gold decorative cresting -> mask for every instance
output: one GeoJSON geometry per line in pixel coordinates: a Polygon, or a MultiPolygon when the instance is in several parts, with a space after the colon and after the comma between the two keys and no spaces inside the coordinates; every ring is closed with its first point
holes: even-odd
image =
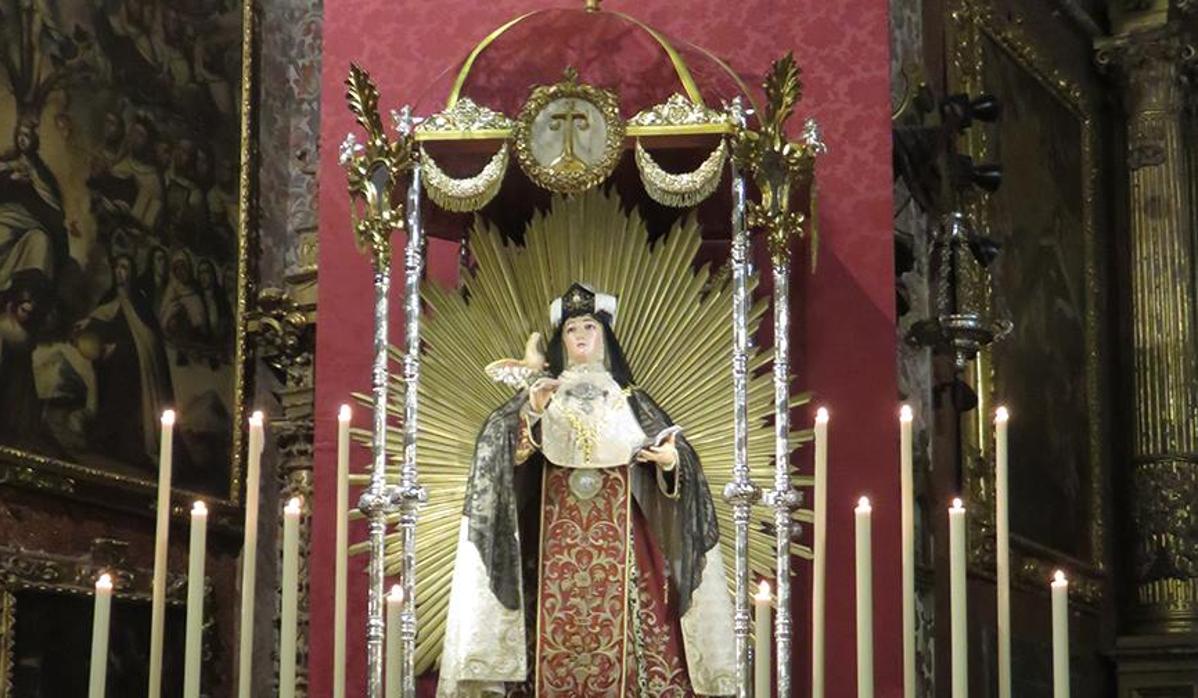
{"type": "MultiPolygon", "coordinates": [[[[763,84],[767,100],[766,106],[760,117],[760,131],[739,128],[733,138],[733,155],[738,166],[751,175],[761,194],[761,201],[748,203],[746,225],[751,228],[764,230],[771,254],[775,261],[789,256],[791,241],[803,235],[806,218],[803,212],[791,209],[791,187],[811,179],[815,156],[826,149],[813,122],[808,121],[802,141],[792,142],[787,137],[786,124],[801,96],[800,71],[791,52],[771,65],[763,84]]],[[[813,227],[809,232],[811,240],[811,258],[814,266],[818,240],[813,227]]]]}
{"type": "Polygon", "coordinates": [[[367,135],[366,144],[360,144],[352,133],[347,135],[340,148],[340,162],[347,172],[351,202],[351,219],[360,250],[370,252],[376,269],[390,265],[391,253],[391,232],[404,228],[403,203],[397,192],[397,177],[415,162],[411,133],[400,130],[397,123],[397,138],[387,137],[378,108],[379,93],[368,73],[352,63],[346,83],[349,108],[367,135]]]}
{"type": "Polygon", "coordinates": [[[1136,542],[1134,572],[1135,594],[1131,612],[1137,628],[1145,633],[1198,632],[1198,443],[1198,357],[1193,350],[1198,339],[1194,250],[1190,226],[1193,203],[1187,181],[1186,145],[1186,71],[1196,65],[1195,50],[1180,33],[1167,28],[1121,36],[1098,45],[1097,63],[1113,72],[1121,82],[1127,121],[1130,298],[1133,360],[1131,377],[1134,411],[1131,476],[1133,493],[1131,517],[1136,542]]]}

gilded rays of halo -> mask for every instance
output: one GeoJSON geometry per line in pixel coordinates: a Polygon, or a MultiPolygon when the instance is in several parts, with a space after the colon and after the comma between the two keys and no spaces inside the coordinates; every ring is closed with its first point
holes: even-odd
{"type": "MultiPolygon", "coordinates": [[[[709,267],[693,267],[700,243],[699,227],[692,217],[676,224],[667,235],[649,246],[647,227],[636,211],[624,212],[617,196],[596,190],[570,197],[555,197],[547,213],[537,213],[527,225],[523,247],[506,241],[497,228],[479,217],[469,238],[478,271],[455,290],[426,283],[423,296],[427,310],[422,327],[425,349],[422,362],[418,454],[419,476],[429,495],[417,525],[417,602],[419,622],[416,670],[429,670],[440,655],[465,486],[477,432],[489,412],[513,395],[510,387],[490,381],[482,369],[495,359],[520,356],[530,331],[549,333],[547,306],[576,280],[617,296],[621,304],[615,329],[638,383],[681,425],[700,457],[716,504],[729,582],[733,577],[732,511],[721,495],[733,469],[733,393],[729,358],[732,345],[731,290],[727,282],[716,285],[709,267]]],[[[769,353],[754,349],[750,353],[749,410],[749,456],[753,480],[766,487],[773,479],[773,387],[769,353]]],[[[774,578],[773,511],[762,507],[754,509],[749,562],[754,574],[774,578]]],[[[403,431],[392,426],[387,440],[392,480],[398,483],[403,431]]],[[[400,569],[401,535],[393,532],[386,542],[388,574],[400,569]]],[[[393,373],[392,423],[403,417],[402,372],[393,373]]],[[[769,306],[764,298],[750,308],[750,333],[755,330],[769,306]]],[[[801,432],[791,440],[794,445],[809,435],[801,432]]],[[[366,476],[358,476],[355,484],[366,484],[366,476]]]]}

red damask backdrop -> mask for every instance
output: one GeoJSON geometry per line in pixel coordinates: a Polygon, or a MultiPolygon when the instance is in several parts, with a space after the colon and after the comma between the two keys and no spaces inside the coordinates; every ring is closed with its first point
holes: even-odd
{"type": "MultiPolygon", "coordinates": [[[[680,40],[696,42],[727,61],[750,83],[756,84],[771,60],[792,49],[804,71],[805,93],[798,117],[814,116],[821,125],[830,152],[819,163],[821,245],[817,273],[808,277],[800,257],[796,266],[794,369],[801,385],[831,409],[828,696],[855,695],[852,541],[852,509],[861,493],[874,498],[875,532],[876,687],[879,697],[900,695],[901,675],[894,299],[892,244],[887,2],[880,0],[718,1],[636,3],[610,0],[604,8],[627,12],[680,40]]],[[[427,105],[440,101],[444,70],[456,66],[475,43],[499,24],[521,13],[552,6],[577,7],[581,2],[516,0],[415,2],[388,0],[325,0],[320,179],[320,282],[317,363],[316,487],[311,573],[310,696],[331,696],[334,499],[336,411],[351,391],[368,391],[372,295],[369,263],[355,248],[349,226],[345,177],[337,162],[337,144],[355,126],[344,102],[343,81],[351,59],[369,70],[379,83],[384,109],[408,102],[427,105]]],[[[365,582],[362,559],[351,560],[349,696],[364,695],[365,582]]],[[[805,695],[809,677],[808,566],[804,564],[796,588],[799,622],[795,648],[799,695],[805,695]]],[[[452,284],[457,268],[457,245],[433,239],[429,247],[429,277],[452,284]]],[[[400,316],[394,316],[392,340],[401,340],[400,316]]],[[[368,425],[368,417],[359,409],[356,424],[368,425]]],[[[364,451],[355,460],[356,469],[366,463],[364,451]]]]}

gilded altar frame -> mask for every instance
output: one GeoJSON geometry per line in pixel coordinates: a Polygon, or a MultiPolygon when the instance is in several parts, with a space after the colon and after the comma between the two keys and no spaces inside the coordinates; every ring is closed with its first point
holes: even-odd
{"type": "MultiPolygon", "coordinates": [[[[0,545],[0,698],[9,698],[13,693],[13,668],[18,594],[25,591],[45,592],[89,599],[94,597],[96,578],[107,572],[114,581],[114,600],[144,603],[148,607],[151,600],[153,570],[130,567],[125,558],[127,543],[110,539],[96,539],[90,552],[81,556],[67,556],[0,545]]],[[[181,609],[186,603],[187,581],[184,573],[173,573],[168,576],[166,591],[168,605],[181,609]]],[[[211,608],[211,587],[205,586],[205,608],[211,608]]],[[[205,644],[211,641],[210,624],[205,631],[205,644]]]]}
{"type": "MultiPolygon", "coordinates": [[[[238,510],[242,501],[242,474],[246,437],[248,368],[253,364],[249,341],[256,328],[250,318],[251,298],[256,286],[256,206],[256,141],[254,137],[256,92],[256,30],[254,0],[240,0],[240,82],[233,94],[238,112],[238,145],[235,157],[236,173],[237,224],[234,233],[236,289],[232,320],[230,446],[228,484],[218,493],[192,491],[176,487],[176,497],[183,501],[201,498],[207,501],[215,519],[239,526],[238,510]]],[[[18,447],[0,444],[0,484],[87,501],[110,507],[148,513],[154,508],[157,478],[134,476],[25,450],[18,447]]],[[[176,516],[185,514],[185,506],[181,502],[173,507],[176,516]]]]}
{"type": "MultiPolygon", "coordinates": [[[[1081,559],[1012,533],[1012,558],[1013,582],[1031,588],[1043,588],[1057,567],[1069,570],[1073,597],[1093,609],[1102,601],[1105,575],[1106,475],[1109,469],[1104,430],[1109,420],[1106,400],[1107,382],[1102,369],[1108,359],[1101,339],[1107,323],[1104,292],[1106,243],[1096,223],[1096,195],[1099,184],[1097,109],[1093,98],[1074,80],[1060,73],[1026,33],[1020,17],[1003,18],[986,0],[958,0],[952,4],[951,20],[947,28],[950,50],[948,68],[949,92],[983,93],[987,42],[991,43],[1057,101],[1077,121],[1080,137],[1081,228],[1083,237],[1084,370],[1087,458],[1084,464],[1088,478],[1083,494],[1090,515],[1085,527],[1089,554],[1081,559]]],[[[991,347],[981,350],[966,377],[978,394],[977,409],[960,417],[964,488],[972,505],[969,516],[969,561],[974,571],[986,576],[993,574],[995,559],[993,418],[997,391],[1003,382],[991,347]]],[[[970,269],[959,292],[990,311],[1001,310],[1001,300],[992,297],[982,269],[970,269]]],[[[960,148],[977,162],[995,160],[993,139],[985,127],[968,129],[960,148]]],[[[990,228],[995,218],[994,204],[982,200],[969,204],[970,214],[983,230],[990,228]]],[[[1007,177],[1018,176],[1011,163],[1004,163],[1007,177]]]]}

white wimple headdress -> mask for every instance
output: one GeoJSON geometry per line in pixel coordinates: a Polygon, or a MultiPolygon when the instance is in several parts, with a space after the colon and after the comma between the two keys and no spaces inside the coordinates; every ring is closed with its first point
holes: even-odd
{"type": "Polygon", "coordinates": [[[595,291],[588,286],[576,282],[567,290],[565,294],[552,302],[549,309],[551,325],[555,328],[567,319],[581,315],[593,315],[600,312],[606,312],[610,318],[610,323],[613,327],[616,319],[617,303],[616,297],[605,293],[595,291]]]}

